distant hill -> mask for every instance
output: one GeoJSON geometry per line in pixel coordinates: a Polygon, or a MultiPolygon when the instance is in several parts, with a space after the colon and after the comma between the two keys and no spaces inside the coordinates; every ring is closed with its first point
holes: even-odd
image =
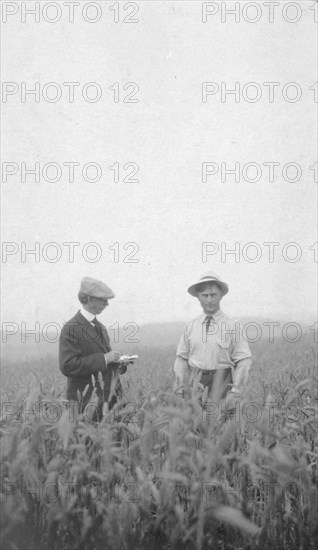
{"type": "MultiPolygon", "coordinates": [[[[167,322],[142,325],[133,335],[134,327],[130,326],[126,330],[120,329],[119,333],[116,335],[113,330],[109,331],[112,345],[115,349],[119,349],[124,353],[131,353],[136,350],[140,349],[159,348],[176,348],[185,323],[181,322],[167,322]]],[[[58,344],[56,332],[46,335],[46,341],[41,334],[39,341],[35,341],[35,335],[29,335],[23,336],[21,332],[14,335],[8,335],[5,339],[5,334],[1,333],[1,357],[9,360],[37,358],[51,356],[57,358],[58,352],[58,344]]],[[[283,329],[289,321],[275,321],[268,319],[249,319],[243,318],[239,321],[244,325],[251,323],[248,334],[249,339],[257,338],[257,331],[258,329],[261,342],[268,340],[269,332],[269,328],[265,323],[274,322],[279,323],[279,326],[275,327],[275,340],[281,338],[283,329]]],[[[309,332],[309,327],[298,323],[304,334],[309,332]]],[[[293,331],[290,329],[288,337],[292,338],[293,331]]]]}
{"type": "MultiPolygon", "coordinates": [[[[172,323],[155,323],[138,327],[128,326],[126,330],[121,329],[116,333],[112,330],[108,330],[112,347],[119,349],[124,353],[128,353],[138,348],[158,348],[176,346],[180,338],[184,325],[182,322],[178,323],[170,322],[172,323]]],[[[56,332],[38,335],[37,342],[35,335],[24,335],[20,332],[12,335],[1,333],[1,356],[6,359],[28,359],[34,357],[36,358],[50,356],[57,356],[58,352],[58,344],[56,332]]]]}

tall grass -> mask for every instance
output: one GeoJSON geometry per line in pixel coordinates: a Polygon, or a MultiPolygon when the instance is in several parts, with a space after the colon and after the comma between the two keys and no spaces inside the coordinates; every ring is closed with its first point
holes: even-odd
{"type": "Polygon", "coordinates": [[[53,364],[16,366],[8,365],[3,374],[1,435],[2,440],[1,495],[2,548],[6,550],[76,550],[239,549],[310,549],[318,546],[317,511],[318,494],[317,485],[317,373],[315,352],[307,343],[264,346],[255,350],[255,365],[243,397],[233,405],[214,396],[203,409],[199,402],[199,388],[195,383],[185,401],[172,392],[172,351],[144,354],[144,361],[123,377],[125,404],[105,413],[103,421],[97,425],[90,422],[87,414],[79,417],[64,399],[64,381],[53,364]]]}

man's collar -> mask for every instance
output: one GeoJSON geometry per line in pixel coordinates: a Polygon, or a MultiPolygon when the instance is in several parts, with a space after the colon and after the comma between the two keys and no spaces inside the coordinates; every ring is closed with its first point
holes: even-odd
{"type": "Polygon", "coordinates": [[[80,311],[81,315],[89,322],[91,323],[95,317],[95,315],[89,312],[83,308],[81,308],[80,311]]]}
{"type": "Polygon", "coordinates": [[[214,312],[213,317],[216,322],[224,316],[222,315],[224,315],[222,310],[221,309],[220,307],[219,309],[215,314],[214,312]]]}
{"type": "Polygon", "coordinates": [[[204,323],[208,317],[212,317],[213,318],[215,322],[217,322],[223,317],[223,313],[221,309],[219,307],[219,310],[212,315],[208,315],[203,312],[200,317],[201,324],[202,323],[204,323]]]}

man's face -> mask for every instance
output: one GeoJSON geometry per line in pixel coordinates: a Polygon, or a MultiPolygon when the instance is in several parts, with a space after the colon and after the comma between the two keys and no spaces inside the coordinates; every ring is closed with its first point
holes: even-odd
{"type": "Polygon", "coordinates": [[[217,284],[212,283],[212,284],[206,286],[204,290],[198,292],[198,298],[205,314],[212,315],[218,311],[220,306],[220,302],[222,298],[222,294],[217,284]]]}
{"type": "Polygon", "coordinates": [[[107,299],[94,297],[88,296],[88,301],[85,308],[86,309],[91,313],[95,315],[97,315],[101,313],[108,305],[108,301],[107,299]]]}

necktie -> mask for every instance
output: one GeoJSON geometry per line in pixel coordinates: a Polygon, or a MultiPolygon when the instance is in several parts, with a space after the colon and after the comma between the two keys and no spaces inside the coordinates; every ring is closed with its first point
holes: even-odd
{"type": "Polygon", "coordinates": [[[209,331],[209,327],[210,327],[212,320],[213,322],[213,317],[211,316],[207,316],[206,319],[206,335],[208,335],[209,331]]]}
{"type": "Polygon", "coordinates": [[[92,320],[92,323],[94,326],[96,330],[99,337],[101,338],[101,328],[98,321],[96,317],[92,320]]]}
{"type": "Polygon", "coordinates": [[[96,330],[98,336],[102,344],[104,344],[106,348],[107,352],[112,350],[111,349],[110,342],[107,330],[103,330],[105,331],[103,332],[100,324],[96,317],[91,321],[91,322],[96,330]]]}

